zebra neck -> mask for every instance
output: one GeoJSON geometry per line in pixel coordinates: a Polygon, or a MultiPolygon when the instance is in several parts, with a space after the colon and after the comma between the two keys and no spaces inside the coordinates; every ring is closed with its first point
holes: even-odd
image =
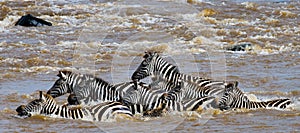
{"type": "Polygon", "coordinates": [[[166,61],[162,58],[159,58],[157,59],[160,65],[155,65],[154,70],[154,76],[156,72],[164,79],[169,81],[173,82],[177,80],[176,77],[177,79],[180,75],[178,68],[178,67],[171,64],[166,61]]]}
{"type": "Polygon", "coordinates": [[[159,73],[158,76],[160,76],[165,83],[169,83],[178,84],[179,80],[179,79],[181,76],[182,75],[178,72],[166,72],[162,73],[159,73]]]}

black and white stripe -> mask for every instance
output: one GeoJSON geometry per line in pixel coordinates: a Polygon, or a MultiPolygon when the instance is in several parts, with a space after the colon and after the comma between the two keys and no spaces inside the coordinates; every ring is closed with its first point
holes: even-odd
{"type": "Polygon", "coordinates": [[[236,109],[236,108],[255,109],[259,108],[272,109],[284,109],[293,102],[291,100],[286,98],[284,99],[277,99],[266,101],[257,102],[255,101],[250,101],[246,95],[237,87],[238,85],[237,81],[236,83],[229,83],[226,88],[223,95],[220,100],[219,102],[219,106],[221,110],[236,109]]]}
{"type": "Polygon", "coordinates": [[[132,111],[133,114],[139,113],[143,113],[146,109],[145,108],[146,102],[142,103],[138,103],[134,101],[135,97],[133,93],[136,88],[136,82],[125,82],[113,85],[112,85],[105,81],[99,78],[90,75],[86,75],[74,73],[69,71],[60,71],[58,75],[60,77],[55,83],[51,89],[49,89],[47,93],[55,97],[63,95],[70,92],[68,99],[68,104],[72,105],[76,104],[80,104],[84,106],[88,106],[110,101],[117,101],[122,102],[128,106],[132,111]],[[127,99],[131,96],[130,100],[127,99]]]}
{"type": "Polygon", "coordinates": [[[60,77],[48,91],[47,94],[49,94],[54,97],[57,97],[63,95],[67,93],[75,94],[81,105],[91,105],[104,102],[113,101],[119,101],[121,97],[121,93],[117,90],[115,86],[105,81],[100,78],[90,75],[75,73],[68,71],[59,71],[58,77],[60,77]]]}
{"type": "Polygon", "coordinates": [[[225,82],[223,81],[214,81],[214,80],[191,76],[186,74],[180,73],[177,67],[169,63],[161,57],[156,53],[148,52],[146,52],[145,56],[144,54],[144,59],[140,65],[133,74],[131,78],[135,81],[138,81],[148,76],[157,77],[157,76],[173,84],[173,87],[177,86],[182,82],[181,84],[183,84],[182,89],[184,89],[185,94],[185,98],[183,99],[188,99],[199,98],[207,96],[220,96],[220,94],[224,91],[225,87],[225,82]]]}
{"type": "Polygon", "coordinates": [[[170,111],[193,111],[200,107],[205,108],[206,105],[214,100],[214,97],[209,97],[197,98],[186,100],[181,100],[183,96],[180,94],[182,94],[180,89],[176,89],[176,88],[172,90],[167,92],[164,90],[152,89],[147,85],[141,82],[139,82],[137,87],[135,91],[131,92],[132,95],[127,95],[130,97],[126,97],[123,99],[125,99],[136,104],[139,104],[144,105],[144,112],[147,111],[158,110],[156,109],[165,110],[163,109],[170,111]]]}
{"type": "Polygon", "coordinates": [[[32,101],[26,105],[22,105],[17,108],[16,111],[17,111],[19,116],[24,117],[30,117],[36,115],[46,115],[44,116],[72,119],[78,119],[90,121],[102,121],[113,120],[117,115],[121,115],[127,117],[132,117],[132,114],[128,107],[119,102],[107,102],[84,108],[85,107],[78,107],[70,108],[69,106],[65,105],[58,105],[54,99],[53,98],[53,97],[48,94],[43,94],[40,90],[40,95],[39,99],[36,99],[32,101]]]}

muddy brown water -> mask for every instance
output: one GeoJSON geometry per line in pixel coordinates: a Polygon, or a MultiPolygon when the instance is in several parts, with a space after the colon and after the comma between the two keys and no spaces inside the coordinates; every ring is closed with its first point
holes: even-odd
{"type": "MultiPolygon", "coordinates": [[[[169,131],[174,132],[300,132],[300,111],[299,107],[300,93],[300,39],[300,26],[299,11],[300,3],[296,1],[278,1],[274,0],[269,2],[253,1],[246,2],[241,0],[235,1],[146,1],[83,1],[79,0],[59,1],[11,1],[2,0],[1,4],[0,29],[0,88],[1,92],[0,97],[0,132],[131,132],[135,131],[144,132],[152,131],[157,132],[169,131]],[[58,70],[67,69],[93,74],[112,83],[116,83],[128,81],[132,73],[141,61],[143,52],[147,50],[153,50],[158,51],[171,62],[179,66],[181,72],[193,75],[223,80],[237,80],[241,89],[248,94],[254,95],[260,100],[285,97],[293,99],[293,107],[288,111],[266,110],[245,110],[221,112],[216,110],[202,112],[201,117],[188,113],[148,120],[142,120],[126,122],[121,121],[110,123],[102,123],[40,117],[21,119],[14,118],[16,106],[27,103],[38,96],[36,91],[49,89],[55,81],[58,70]],[[29,27],[13,26],[19,17],[28,13],[51,22],[54,26],[36,27],[29,27]],[[244,43],[250,43],[252,48],[245,51],[233,52],[223,50],[227,47],[244,43]]],[[[65,102],[65,97],[57,99],[61,103],[65,102]]]]}

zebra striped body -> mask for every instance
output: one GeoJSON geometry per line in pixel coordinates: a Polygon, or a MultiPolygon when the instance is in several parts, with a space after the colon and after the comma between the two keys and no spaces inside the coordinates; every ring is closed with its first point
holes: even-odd
{"type": "Polygon", "coordinates": [[[188,99],[199,98],[208,96],[221,97],[223,92],[224,92],[225,88],[225,83],[220,81],[214,81],[207,79],[200,79],[197,81],[198,83],[186,81],[187,82],[183,82],[184,94],[183,93],[184,97],[183,99],[188,99]]]}
{"type": "Polygon", "coordinates": [[[160,104],[164,102],[164,94],[167,93],[163,90],[159,90],[159,89],[152,90],[149,86],[145,86],[144,83],[141,82],[137,83],[136,84],[136,89],[126,93],[128,94],[124,97],[123,98],[124,100],[132,104],[138,104],[143,105],[145,110],[151,110],[156,108],[160,106],[160,104]]]}
{"type": "Polygon", "coordinates": [[[136,85],[138,85],[136,90],[132,92],[128,96],[130,97],[123,98],[126,100],[136,104],[144,105],[144,111],[148,111],[155,110],[160,108],[161,110],[165,109],[169,111],[193,111],[200,107],[205,108],[206,104],[211,103],[214,99],[215,98],[211,97],[196,98],[183,101],[181,99],[181,94],[182,94],[179,89],[175,89],[168,92],[164,90],[162,90],[152,89],[148,86],[141,82],[136,85]]]}
{"type": "Polygon", "coordinates": [[[236,108],[255,109],[259,108],[272,109],[284,109],[289,105],[292,103],[290,99],[278,99],[266,101],[258,102],[254,101],[250,101],[246,95],[237,87],[237,83],[233,84],[232,82],[230,85],[229,83],[224,92],[224,93],[219,102],[219,106],[221,110],[236,109],[236,108]]]}
{"type": "Polygon", "coordinates": [[[182,89],[184,89],[185,97],[184,99],[203,98],[201,97],[212,96],[220,96],[224,90],[225,88],[225,84],[227,84],[223,81],[214,81],[210,79],[206,79],[198,77],[191,76],[186,74],[180,73],[177,67],[169,63],[162,58],[156,53],[153,53],[149,52],[144,55],[144,59],[132,76],[132,80],[137,81],[142,79],[148,76],[159,76],[163,79],[168,81],[169,82],[174,84],[174,86],[179,85],[181,81],[183,85],[182,89]]]}
{"type": "Polygon", "coordinates": [[[65,118],[70,119],[78,119],[90,121],[105,121],[114,119],[117,115],[123,115],[121,116],[131,117],[132,115],[131,111],[127,108],[128,107],[121,104],[123,103],[117,102],[107,102],[95,105],[90,107],[84,108],[81,107],[71,108],[66,105],[57,105],[56,102],[53,97],[47,94],[43,94],[40,90],[40,98],[34,100],[26,105],[22,105],[17,108],[16,111],[17,111],[19,116],[32,117],[30,116],[39,115],[43,115],[53,117],[65,118]]]}
{"type": "Polygon", "coordinates": [[[136,82],[128,82],[120,83],[115,85],[111,85],[99,78],[89,75],[85,75],[74,73],[67,71],[60,71],[58,75],[60,77],[55,83],[51,89],[49,89],[47,93],[55,97],[63,95],[70,92],[68,99],[68,104],[72,105],[76,104],[80,104],[83,106],[88,106],[110,101],[117,101],[126,103],[132,112],[134,114],[138,113],[142,113],[146,110],[144,106],[146,103],[143,104],[132,101],[121,99],[124,97],[129,97],[131,91],[132,93],[136,88],[136,82]]]}
{"type": "Polygon", "coordinates": [[[51,88],[51,89],[48,90],[47,94],[50,94],[53,98],[63,95],[67,93],[75,94],[80,103],[84,105],[91,105],[105,102],[114,101],[119,101],[121,96],[119,91],[117,91],[115,87],[109,83],[99,78],[95,77],[91,75],[88,75],[73,73],[69,71],[59,71],[58,77],[59,76],[60,77],[51,88]]]}
{"type": "Polygon", "coordinates": [[[149,85],[150,88],[153,89],[158,89],[162,90],[169,91],[173,90],[175,88],[182,87],[182,84],[179,80],[178,84],[174,84],[174,83],[169,81],[165,79],[159,75],[156,75],[150,79],[152,79],[152,81],[149,85]]]}

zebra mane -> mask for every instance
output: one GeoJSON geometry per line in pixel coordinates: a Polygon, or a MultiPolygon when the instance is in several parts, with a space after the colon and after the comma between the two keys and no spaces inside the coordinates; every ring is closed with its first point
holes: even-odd
{"type": "Polygon", "coordinates": [[[44,100],[49,100],[55,102],[56,104],[56,100],[49,94],[44,93],[44,92],[41,91],[39,92],[41,101],[44,97],[46,99],[44,100]]]}
{"type": "Polygon", "coordinates": [[[66,70],[63,70],[59,71],[60,72],[56,75],[59,77],[65,79],[67,75],[69,75],[73,72],[66,70]]]}
{"type": "Polygon", "coordinates": [[[146,59],[147,58],[151,57],[151,58],[156,55],[158,55],[157,52],[153,51],[155,52],[147,51],[146,51],[144,56],[142,57],[146,59]]]}
{"type": "Polygon", "coordinates": [[[58,72],[61,74],[58,75],[59,77],[63,76],[62,74],[65,74],[67,78],[68,77],[71,77],[69,76],[75,75],[88,81],[96,81],[96,83],[102,83],[106,84],[110,86],[114,86],[113,85],[106,81],[101,78],[95,76],[90,74],[82,74],[69,71],[62,71],[58,72]]]}

